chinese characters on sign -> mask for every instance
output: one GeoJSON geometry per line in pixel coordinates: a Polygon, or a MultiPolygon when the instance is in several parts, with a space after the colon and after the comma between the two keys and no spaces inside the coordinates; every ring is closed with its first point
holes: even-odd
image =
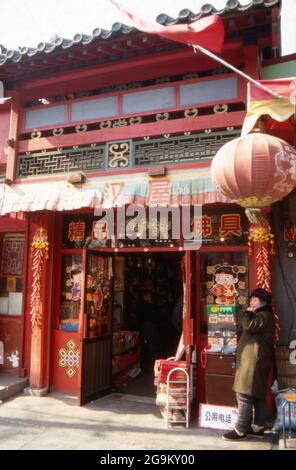
{"type": "Polygon", "coordinates": [[[68,232],[68,239],[72,242],[80,242],[84,240],[85,236],[85,223],[82,221],[78,221],[76,222],[71,222],[69,223],[68,232]]]}
{"type": "Polygon", "coordinates": [[[221,214],[218,220],[218,226],[214,221],[214,216],[204,215],[201,217],[194,217],[192,223],[192,228],[195,236],[201,236],[205,239],[210,238],[208,237],[220,238],[220,242],[223,242],[228,236],[232,236],[241,237],[243,234],[243,229],[241,221],[241,215],[237,213],[230,213],[228,214],[221,214]]]}
{"type": "Polygon", "coordinates": [[[97,221],[93,223],[92,236],[92,240],[97,240],[102,241],[107,239],[107,226],[106,222],[97,221]]]}
{"type": "Polygon", "coordinates": [[[225,237],[232,233],[233,234],[240,237],[242,234],[242,230],[241,223],[240,214],[223,214],[221,217],[220,221],[220,225],[219,232],[222,237],[225,237]]]}
{"type": "Polygon", "coordinates": [[[199,427],[218,429],[224,430],[225,429],[233,429],[237,419],[237,409],[230,407],[220,406],[205,404],[200,404],[199,415],[199,427]]]}
{"type": "Polygon", "coordinates": [[[148,200],[147,205],[152,207],[153,206],[167,206],[170,204],[171,192],[171,182],[166,180],[161,180],[163,181],[151,182],[150,185],[150,191],[148,200]]]}
{"type": "Polygon", "coordinates": [[[202,237],[207,237],[211,235],[212,235],[212,219],[206,215],[203,215],[201,219],[201,225],[200,222],[200,217],[195,217],[193,220],[193,227],[194,235],[199,238],[202,234],[202,237]]]}

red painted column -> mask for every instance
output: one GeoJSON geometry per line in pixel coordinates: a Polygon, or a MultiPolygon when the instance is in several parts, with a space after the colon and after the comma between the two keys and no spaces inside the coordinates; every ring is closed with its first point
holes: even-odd
{"type": "Polygon", "coordinates": [[[260,77],[260,65],[259,50],[256,42],[256,38],[247,38],[249,39],[245,41],[244,48],[244,72],[250,76],[255,79],[259,79],[260,77]]]}
{"type": "Polygon", "coordinates": [[[51,316],[51,302],[52,294],[51,290],[52,272],[53,248],[54,214],[49,212],[41,212],[39,213],[31,214],[31,223],[28,268],[28,287],[29,285],[27,300],[27,315],[29,316],[31,340],[30,355],[30,384],[31,388],[39,389],[48,388],[49,382],[49,352],[51,316]]]}
{"type": "Polygon", "coordinates": [[[18,136],[20,125],[20,112],[21,108],[20,101],[20,93],[17,91],[11,91],[10,94],[12,98],[11,108],[10,123],[8,142],[8,154],[6,172],[6,178],[12,182],[14,181],[15,177],[16,164],[17,158],[18,136]]]}

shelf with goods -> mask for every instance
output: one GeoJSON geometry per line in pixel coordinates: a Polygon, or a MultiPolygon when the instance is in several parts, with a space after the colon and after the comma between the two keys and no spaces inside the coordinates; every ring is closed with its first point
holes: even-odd
{"type": "Polygon", "coordinates": [[[135,351],[135,352],[120,356],[113,356],[112,361],[112,376],[114,377],[119,374],[125,372],[129,369],[138,366],[140,358],[140,356],[139,351],[135,351]]]}
{"type": "Polygon", "coordinates": [[[139,333],[138,331],[118,331],[113,333],[113,343],[112,366],[112,384],[113,388],[119,388],[126,385],[140,373],[140,356],[139,333]]]}
{"type": "Polygon", "coordinates": [[[139,350],[139,331],[127,331],[123,330],[121,331],[113,332],[113,356],[121,356],[128,353],[131,353],[132,351],[139,350]]]}

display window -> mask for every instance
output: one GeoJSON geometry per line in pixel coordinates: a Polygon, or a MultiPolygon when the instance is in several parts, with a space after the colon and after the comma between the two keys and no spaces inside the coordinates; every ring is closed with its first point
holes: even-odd
{"type": "Polygon", "coordinates": [[[86,289],[85,293],[86,309],[89,337],[111,335],[111,330],[112,307],[113,299],[113,258],[110,256],[105,256],[89,253],[87,257],[86,278],[86,289]]]}
{"type": "Polygon", "coordinates": [[[248,298],[248,264],[246,252],[212,252],[210,253],[202,253],[200,257],[200,299],[201,321],[201,333],[207,333],[208,341],[208,350],[215,352],[230,353],[235,353],[237,345],[237,326],[239,313],[247,306],[248,298]]]}
{"type": "Polygon", "coordinates": [[[78,331],[79,321],[79,315],[81,307],[82,276],[82,256],[80,255],[67,254],[62,256],[62,268],[61,291],[60,314],[60,329],[63,331],[78,331]]]}
{"type": "Polygon", "coordinates": [[[0,314],[5,315],[20,316],[22,313],[22,303],[23,297],[22,293],[23,285],[23,268],[24,260],[25,238],[23,233],[7,233],[0,236],[1,269],[0,276],[0,314]]]}

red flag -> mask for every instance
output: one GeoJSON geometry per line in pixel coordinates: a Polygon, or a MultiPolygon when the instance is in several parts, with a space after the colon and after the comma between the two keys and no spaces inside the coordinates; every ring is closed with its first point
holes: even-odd
{"type": "Polygon", "coordinates": [[[115,0],[107,0],[112,3],[131,20],[133,24],[137,29],[146,33],[156,34],[167,39],[191,45],[195,45],[204,47],[214,52],[221,52],[223,46],[224,36],[224,25],[222,20],[219,16],[214,14],[200,19],[188,24],[181,24],[168,26],[164,26],[154,23],[148,21],[139,17],[130,11],[115,0]]]}

